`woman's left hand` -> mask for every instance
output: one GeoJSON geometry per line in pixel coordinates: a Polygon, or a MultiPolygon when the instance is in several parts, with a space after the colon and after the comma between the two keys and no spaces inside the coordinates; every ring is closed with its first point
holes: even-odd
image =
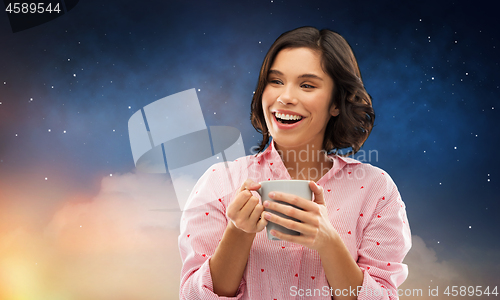
{"type": "Polygon", "coordinates": [[[314,250],[320,252],[339,239],[339,235],[329,220],[323,193],[323,188],[319,186],[314,182],[310,180],[309,186],[314,194],[314,201],[307,200],[296,195],[279,192],[274,192],[268,193],[271,199],[285,202],[301,208],[302,210],[289,206],[270,201],[264,201],[264,207],[302,221],[298,222],[283,218],[269,212],[265,212],[264,216],[267,220],[280,225],[286,228],[300,232],[301,236],[294,236],[282,233],[275,230],[270,231],[272,235],[282,240],[300,244],[314,250]]]}

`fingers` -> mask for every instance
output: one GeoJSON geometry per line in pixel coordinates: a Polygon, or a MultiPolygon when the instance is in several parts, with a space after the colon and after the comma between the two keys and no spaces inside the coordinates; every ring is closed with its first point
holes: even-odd
{"type": "Polygon", "coordinates": [[[314,195],[314,202],[321,205],[326,205],[325,202],[324,197],[323,188],[317,184],[313,181],[309,181],[309,186],[314,195]]]}
{"type": "Polygon", "coordinates": [[[306,211],[316,211],[317,207],[316,203],[293,194],[291,194],[280,192],[270,192],[268,196],[269,196],[270,199],[275,200],[282,201],[300,208],[306,211]]]}
{"type": "Polygon", "coordinates": [[[314,210],[317,208],[314,203],[321,205],[325,205],[324,195],[322,186],[317,185],[314,181],[310,181],[309,186],[314,195],[314,200],[313,202],[298,196],[281,192],[272,192],[268,195],[271,199],[283,201],[301,208],[307,211],[314,210]]]}
{"type": "Polygon", "coordinates": [[[276,230],[271,230],[271,232],[270,233],[275,237],[283,241],[291,242],[293,243],[302,244],[300,243],[304,238],[304,236],[291,235],[280,232],[276,230]]]}
{"type": "Polygon", "coordinates": [[[308,212],[305,211],[292,206],[272,201],[264,201],[264,207],[271,210],[275,212],[281,213],[285,215],[301,221],[304,222],[308,222],[310,218],[308,212]]]}
{"type": "Polygon", "coordinates": [[[267,221],[258,221],[264,209],[263,208],[258,197],[253,195],[251,191],[257,190],[262,186],[258,183],[256,183],[250,179],[247,179],[236,192],[235,198],[229,205],[226,212],[227,216],[237,228],[247,232],[257,232],[263,229],[267,223],[267,221]]]}
{"type": "MultiPolygon", "coordinates": [[[[230,210],[232,214],[233,213],[242,210],[247,203],[249,199],[253,196],[251,192],[249,191],[258,189],[262,186],[258,183],[256,183],[250,179],[247,179],[236,192],[235,198],[234,199],[231,203],[229,208],[228,209],[228,213],[230,210]]],[[[251,211],[247,211],[248,215],[252,212],[251,211]]]]}
{"type": "Polygon", "coordinates": [[[264,210],[263,206],[259,203],[259,199],[253,196],[252,196],[241,210],[228,216],[236,227],[246,232],[252,233],[261,231],[267,224],[267,220],[259,220],[264,210]]]}
{"type": "Polygon", "coordinates": [[[262,218],[264,210],[264,209],[263,205],[259,204],[257,204],[253,210],[249,218],[249,222],[252,224],[257,224],[257,230],[263,229],[267,224],[267,220],[266,220],[263,218],[262,218]],[[261,227],[262,223],[266,223],[263,226],[262,225],[261,227]]]}
{"type": "MultiPolygon", "coordinates": [[[[240,211],[240,215],[245,218],[250,218],[250,217],[255,209],[256,209],[257,205],[258,205],[262,206],[259,204],[260,202],[258,198],[252,195],[241,209],[240,211]]],[[[261,212],[257,213],[260,214],[260,213],[261,212]]]]}
{"type": "Polygon", "coordinates": [[[288,229],[296,231],[306,235],[310,235],[314,233],[315,231],[314,227],[309,225],[309,224],[299,222],[281,217],[275,214],[270,213],[265,211],[264,215],[265,219],[269,222],[273,222],[274,223],[282,226],[288,229]]]}
{"type": "Polygon", "coordinates": [[[250,190],[248,191],[254,190],[258,190],[261,186],[260,184],[255,182],[249,178],[241,185],[241,186],[238,191],[239,192],[241,192],[245,190],[250,190]]]}
{"type": "MultiPolygon", "coordinates": [[[[243,190],[243,191],[237,193],[233,201],[229,204],[228,209],[228,213],[236,213],[240,211],[246,204],[248,201],[252,196],[251,192],[243,190]]],[[[230,215],[227,216],[231,217],[230,215]]]]}
{"type": "Polygon", "coordinates": [[[262,230],[267,226],[268,222],[266,218],[265,217],[265,211],[262,211],[259,217],[260,217],[260,219],[257,223],[257,232],[262,230]]]}

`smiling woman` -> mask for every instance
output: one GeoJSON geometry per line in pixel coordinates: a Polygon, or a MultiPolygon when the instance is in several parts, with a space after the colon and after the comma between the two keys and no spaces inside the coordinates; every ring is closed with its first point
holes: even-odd
{"type": "Polygon", "coordinates": [[[263,136],[258,155],[239,158],[231,163],[213,165],[198,181],[190,197],[192,202],[201,204],[196,209],[183,211],[179,244],[183,264],[180,293],[181,299],[288,299],[298,296],[308,296],[302,291],[310,291],[314,299],[397,299],[397,288],[408,276],[408,268],[402,262],[411,246],[411,236],[404,204],[392,179],[384,170],[365,164],[332,151],[347,147],[355,154],[371,133],[375,116],[371,104],[371,98],[365,91],[355,57],[346,41],[334,31],[303,27],[283,34],[274,43],[265,57],[252,103],[251,122],[263,136]],[[262,201],[256,191],[260,189],[262,180],[307,180],[313,196],[313,202],[289,193],[272,191],[265,197],[276,201],[262,201]],[[269,240],[263,230],[270,221],[301,234],[291,235],[272,230],[269,234],[281,240],[269,240]],[[225,194],[222,179],[225,171],[240,187],[231,194],[225,194]]]}
{"type": "MultiPolygon", "coordinates": [[[[271,47],[264,60],[260,73],[256,91],[253,98],[251,120],[254,127],[264,135],[259,151],[263,150],[268,143],[270,138],[269,127],[268,119],[262,103],[266,94],[272,94],[271,87],[278,85],[285,87],[284,80],[278,77],[284,75],[280,68],[287,68],[289,76],[295,75],[295,85],[300,87],[300,91],[317,93],[318,87],[323,94],[323,103],[335,118],[329,118],[325,130],[323,145],[315,149],[324,149],[328,150],[352,147],[352,153],[357,152],[368,137],[373,127],[375,116],[372,106],[372,100],[363,85],[357,61],[350,47],[343,37],[332,31],[326,30],[319,31],[311,27],[304,27],[281,35],[271,47]],[[325,95],[325,91],[331,93],[325,95]]],[[[280,98],[278,102],[282,105],[284,99],[280,98]]],[[[287,92],[294,92],[299,90],[290,90],[287,92]]],[[[282,98],[290,95],[285,93],[282,98]]]]}
{"type": "Polygon", "coordinates": [[[286,48],[278,53],[268,73],[268,83],[264,89],[262,96],[262,104],[267,132],[271,135],[279,150],[285,153],[293,152],[297,153],[305,149],[308,145],[321,151],[328,119],[339,115],[339,110],[336,105],[332,105],[332,95],[334,88],[334,82],[323,70],[321,64],[321,53],[304,47],[298,48],[286,48]],[[301,119],[286,123],[280,120],[282,118],[301,119]]]}

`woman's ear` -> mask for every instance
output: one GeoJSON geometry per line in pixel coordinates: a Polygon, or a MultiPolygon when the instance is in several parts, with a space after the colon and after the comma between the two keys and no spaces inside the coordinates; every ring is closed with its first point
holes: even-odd
{"type": "Polygon", "coordinates": [[[334,103],[330,108],[330,114],[335,117],[339,115],[340,111],[334,103]]]}

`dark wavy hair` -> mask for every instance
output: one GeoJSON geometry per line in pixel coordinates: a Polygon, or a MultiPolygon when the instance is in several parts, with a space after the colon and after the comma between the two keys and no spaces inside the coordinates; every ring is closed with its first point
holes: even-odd
{"type": "Polygon", "coordinates": [[[338,154],[338,150],[351,147],[353,149],[344,156],[355,154],[367,139],[373,127],[375,115],[372,105],[372,98],[365,90],[358,65],[355,57],[351,48],[345,39],[337,33],[327,29],[319,30],[313,27],[301,27],[282,34],[273,44],[265,56],[260,72],[256,89],[251,105],[251,122],[255,129],[264,136],[258,152],[262,151],[269,142],[269,134],[262,107],[262,95],[267,83],[268,73],[278,53],[283,49],[304,47],[321,52],[321,60],[323,71],[332,78],[334,83],[334,88],[330,104],[330,109],[334,104],[339,110],[339,115],[335,117],[331,116],[327,125],[323,142],[323,150],[329,152],[333,150],[338,154]]]}

